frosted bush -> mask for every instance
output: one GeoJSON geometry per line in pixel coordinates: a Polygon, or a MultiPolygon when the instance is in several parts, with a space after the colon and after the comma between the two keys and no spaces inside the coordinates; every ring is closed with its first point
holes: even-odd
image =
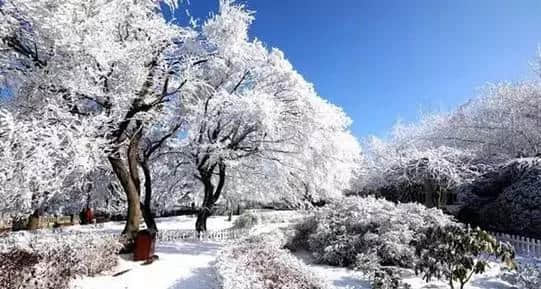
{"type": "Polygon", "coordinates": [[[275,235],[274,234],[255,237],[250,237],[235,243],[223,250],[220,254],[217,264],[218,278],[221,285],[221,289],[329,289],[329,285],[315,276],[308,270],[304,264],[291,254],[288,250],[284,249],[280,246],[283,242],[275,240],[283,240],[283,234],[275,235]]]}
{"type": "Polygon", "coordinates": [[[298,211],[276,211],[272,212],[266,212],[262,214],[259,215],[260,219],[260,223],[266,224],[287,223],[293,223],[302,221],[302,220],[305,216],[302,212],[298,211]]]}
{"type": "Polygon", "coordinates": [[[504,272],[501,277],[504,280],[510,283],[519,289],[537,289],[541,288],[541,262],[531,264],[527,263],[519,263],[517,270],[504,272]]]}
{"type": "Polygon", "coordinates": [[[373,271],[371,278],[372,289],[410,289],[411,287],[408,283],[403,282],[399,274],[393,270],[387,268],[377,267],[373,271]]]}
{"type": "Polygon", "coordinates": [[[429,282],[432,278],[445,279],[449,285],[451,289],[458,288],[463,289],[466,284],[470,281],[473,275],[484,273],[489,267],[489,257],[496,257],[509,268],[513,269],[516,265],[514,261],[515,252],[513,248],[510,244],[497,241],[496,239],[487,232],[479,228],[472,228],[457,224],[443,226],[429,227],[419,240],[415,240],[416,254],[419,258],[415,268],[415,273],[422,276],[425,281],[429,282]]]}
{"type": "Polygon", "coordinates": [[[399,266],[407,268],[412,268],[414,264],[415,250],[410,244],[412,240],[424,231],[428,227],[453,223],[451,218],[438,209],[430,209],[418,204],[397,204],[372,197],[351,197],[329,205],[317,211],[312,217],[307,219],[296,227],[296,234],[288,246],[293,248],[310,250],[318,262],[335,266],[352,267],[356,265],[359,254],[370,254],[374,251],[380,264],[386,266],[399,266]]]}
{"type": "Polygon", "coordinates": [[[68,288],[70,280],[78,275],[91,276],[110,269],[117,264],[117,253],[121,246],[115,236],[96,236],[88,234],[65,234],[59,235],[22,233],[20,234],[12,234],[0,240],[0,288],[10,289],[15,288],[24,288],[28,289],[49,288],[61,289],[68,288]]]}
{"type": "Polygon", "coordinates": [[[275,224],[294,223],[302,221],[305,217],[305,214],[295,211],[285,211],[265,212],[261,212],[257,213],[252,211],[247,211],[240,215],[234,222],[234,228],[250,228],[257,225],[266,224],[275,224]]]}
{"type": "Polygon", "coordinates": [[[237,228],[250,228],[260,223],[260,217],[254,213],[250,212],[245,212],[236,219],[235,219],[234,223],[234,227],[237,228]]]}

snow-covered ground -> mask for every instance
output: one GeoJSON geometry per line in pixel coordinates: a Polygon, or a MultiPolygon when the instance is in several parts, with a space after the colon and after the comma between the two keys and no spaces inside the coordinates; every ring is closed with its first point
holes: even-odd
{"type": "MultiPolygon", "coordinates": [[[[498,276],[501,272],[501,268],[499,264],[495,263],[492,263],[490,268],[484,274],[480,275],[474,275],[469,283],[465,287],[465,289],[510,289],[515,288],[508,283],[498,278],[498,276]]],[[[442,281],[432,281],[427,283],[419,277],[416,277],[412,271],[410,277],[405,278],[404,282],[405,281],[411,285],[412,285],[412,289],[437,289],[448,289],[449,285],[442,281]]]]}
{"type": "Polygon", "coordinates": [[[314,264],[314,260],[310,253],[305,251],[294,252],[295,256],[301,260],[314,272],[316,276],[327,281],[333,288],[331,289],[370,289],[371,287],[367,280],[363,280],[363,277],[357,272],[353,270],[345,268],[329,266],[325,265],[314,264]]]}
{"type": "MultiPolygon", "coordinates": [[[[313,264],[310,257],[305,253],[295,254],[308,265],[317,275],[326,280],[336,289],[371,289],[369,280],[357,271],[345,268],[313,264]]],[[[510,289],[515,288],[508,283],[499,279],[498,276],[501,272],[501,268],[498,264],[493,263],[490,268],[485,274],[473,276],[471,281],[465,287],[465,289],[510,289]]],[[[412,289],[449,289],[449,285],[443,281],[436,281],[426,282],[420,277],[416,276],[412,270],[404,274],[404,281],[410,285],[412,289]]]]}
{"type": "MultiPolygon", "coordinates": [[[[335,289],[370,289],[371,287],[369,281],[365,279],[357,272],[350,269],[329,266],[309,264],[310,268],[318,275],[328,280],[335,289]]],[[[495,264],[484,274],[473,276],[471,281],[465,287],[465,289],[511,289],[515,288],[508,283],[499,279],[498,276],[501,269],[499,265],[495,264]]],[[[410,272],[409,276],[405,276],[404,281],[409,284],[410,284],[412,289],[449,289],[449,285],[443,281],[432,281],[427,283],[419,277],[415,276],[413,272],[410,272]]]]}
{"type": "MultiPolygon", "coordinates": [[[[172,243],[162,242],[156,245],[156,253],[160,258],[148,265],[128,260],[127,256],[119,257],[119,265],[109,272],[105,272],[99,276],[79,278],[72,283],[72,289],[136,289],[140,288],[165,289],[218,289],[213,265],[221,248],[227,245],[224,242],[180,241],[172,243]]],[[[371,289],[369,281],[356,271],[348,269],[314,264],[307,253],[298,253],[297,255],[315,274],[328,281],[334,289],[371,289]]],[[[467,285],[465,289],[510,289],[514,287],[496,277],[500,274],[500,267],[495,263],[486,274],[474,276],[472,281],[467,285]]],[[[157,219],[160,230],[179,229],[193,229],[195,220],[191,215],[157,219]]],[[[106,224],[65,227],[66,231],[88,232],[95,231],[120,232],[123,227],[123,222],[111,222],[106,224]]],[[[404,276],[404,280],[411,285],[413,289],[445,289],[449,286],[443,281],[426,282],[412,273],[404,276]]],[[[232,227],[234,222],[228,222],[225,216],[210,217],[208,224],[209,230],[218,230],[232,227]]],[[[276,228],[289,225],[281,220],[271,224],[265,224],[254,228],[253,233],[263,233],[276,228]]]]}
{"type": "MultiPolygon", "coordinates": [[[[128,256],[119,257],[119,265],[112,270],[95,277],[85,277],[75,280],[72,284],[72,289],[149,289],[218,289],[213,264],[217,257],[219,251],[226,243],[191,241],[180,241],[175,243],[164,242],[157,244],[155,254],[159,256],[158,260],[148,265],[144,265],[140,262],[130,261],[128,256]]],[[[156,219],[159,230],[193,230],[195,225],[195,218],[191,216],[178,216],[156,219]]],[[[124,226],[124,222],[110,222],[102,224],[66,227],[62,230],[77,232],[91,232],[96,231],[116,233],[120,233],[124,226]]],[[[227,216],[213,216],[208,219],[207,226],[208,230],[219,230],[231,228],[236,217],[233,215],[233,221],[227,221],[227,216]]],[[[293,213],[291,212],[257,212],[271,218],[276,215],[284,217],[293,213]]],[[[271,226],[260,226],[261,232],[268,231],[264,228],[274,228],[284,225],[281,219],[271,226]]]]}
{"type": "Polygon", "coordinates": [[[148,265],[144,265],[140,262],[127,261],[121,258],[119,265],[112,271],[97,277],[88,277],[76,280],[72,283],[74,289],[165,289],[218,289],[212,264],[222,244],[211,242],[193,242],[185,241],[175,243],[162,243],[157,245],[156,252],[160,259],[148,265]],[[125,271],[130,270],[115,277],[114,275],[125,271]]]}

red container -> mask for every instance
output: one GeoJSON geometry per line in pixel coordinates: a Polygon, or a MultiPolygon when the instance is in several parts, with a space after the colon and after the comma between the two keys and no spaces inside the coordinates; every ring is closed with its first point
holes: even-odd
{"type": "Polygon", "coordinates": [[[85,211],[85,216],[86,222],[90,224],[91,223],[92,223],[94,219],[94,215],[92,209],[88,208],[85,211]]]}
{"type": "Polygon", "coordinates": [[[137,233],[135,240],[134,261],[143,261],[151,259],[154,254],[155,250],[155,234],[153,234],[148,230],[142,230],[137,233]]]}
{"type": "Polygon", "coordinates": [[[93,210],[90,208],[84,208],[80,215],[80,220],[81,224],[85,225],[86,224],[90,224],[93,222],[94,216],[93,210]]]}

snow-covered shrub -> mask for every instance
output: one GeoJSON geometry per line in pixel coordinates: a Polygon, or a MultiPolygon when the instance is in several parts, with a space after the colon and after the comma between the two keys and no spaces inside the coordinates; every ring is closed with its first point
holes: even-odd
{"type": "Polygon", "coordinates": [[[317,261],[321,263],[338,266],[355,266],[359,254],[365,254],[375,251],[381,265],[394,265],[409,268],[413,267],[415,258],[414,249],[410,244],[412,239],[429,227],[453,223],[451,218],[438,209],[428,209],[421,205],[412,203],[406,204],[396,204],[385,200],[372,197],[349,197],[320,209],[313,216],[297,226],[297,233],[288,246],[292,248],[306,249],[312,252],[317,261]]]}
{"type": "Polygon", "coordinates": [[[250,228],[256,225],[260,222],[260,218],[257,214],[247,211],[238,217],[234,222],[234,227],[237,228],[250,228]]]}
{"type": "Polygon", "coordinates": [[[39,257],[36,255],[25,251],[13,249],[14,250],[0,253],[0,288],[4,288],[8,289],[17,288],[24,283],[25,278],[32,275],[35,270],[35,265],[39,263],[39,257]]]}
{"type": "Polygon", "coordinates": [[[503,280],[508,282],[520,289],[537,289],[541,288],[541,263],[537,262],[538,263],[519,263],[517,270],[510,270],[503,273],[501,277],[503,280]]]}
{"type": "Polygon", "coordinates": [[[373,274],[372,281],[372,289],[410,289],[411,287],[409,284],[402,282],[400,275],[396,272],[388,268],[376,267],[373,274]]]}
{"type": "Polygon", "coordinates": [[[289,249],[293,250],[300,249],[309,249],[308,242],[310,235],[317,231],[318,223],[319,219],[313,215],[306,218],[301,222],[296,224],[294,227],[295,232],[292,237],[286,245],[289,249]]]}
{"type": "Polygon", "coordinates": [[[218,278],[221,285],[221,289],[328,289],[329,285],[324,281],[318,278],[306,268],[306,265],[296,258],[288,250],[280,248],[283,242],[275,240],[283,240],[283,235],[270,234],[266,235],[246,238],[227,247],[221,252],[216,265],[218,273],[218,278]]]}
{"type": "Polygon", "coordinates": [[[41,234],[30,234],[26,233],[14,234],[0,240],[0,282],[1,288],[25,288],[29,289],[48,288],[62,289],[67,288],[70,280],[78,275],[92,276],[103,271],[110,269],[117,264],[117,253],[120,248],[120,244],[113,236],[82,234],[63,234],[59,235],[41,234]]]}
{"type": "Polygon", "coordinates": [[[416,255],[420,258],[415,267],[416,274],[423,274],[423,278],[428,282],[431,278],[435,277],[439,279],[445,278],[452,289],[455,283],[459,284],[459,288],[462,289],[474,274],[484,273],[488,265],[488,256],[495,256],[511,268],[514,268],[514,251],[512,246],[498,241],[485,231],[478,228],[473,229],[455,224],[453,225],[430,227],[420,239],[414,241],[416,248],[416,255]]]}
{"type": "Polygon", "coordinates": [[[288,223],[294,223],[299,222],[306,216],[302,212],[296,211],[275,211],[271,212],[264,212],[258,215],[260,219],[260,223],[265,224],[288,223]]]}
{"type": "Polygon", "coordinates": [[[401,281],[401,275],[397,267],[386,267],[380,265],[380,258],[374,248],[368,252],[358,254],[354,269],[363,272],[364,274],[371,282],[373,289],[408,289],[409,285],[401,281]]]}
{"type": "Polygon", "coordinates": [[[534,238],[541,238],[541,158],[537,157],[533,158],[519,158],[506,161],[494,166],[490,171],[482,175],[473,182],[462,187],[459,195],[465,205],[458,215],[460,221],[477,225],[488,230],[513,234],[517,234],[534,238]]]}
{"type": "Polygon", "coordinates": [[[234,227],[242,229],[246,228],[250,228],[255,226],[265,224],[273,224],[296,223],[300,222],[306,217],[303,213],[296,211],[281,211],[261,212],[257,212],[248,210],[234,220],[234,227]]]}
{"type": "Polygon", "coordinates": [[[74,268],[77,275],[93,276],[102,272],[109,270],[117,264],[118,260],[117,254],[122,247],[122,245],[116,236],[103,236],[91,237],[88,235],[80,235],[70,240],[70,244],[68,250],[73,253],[73,261],[77,264],[74,268]]]}

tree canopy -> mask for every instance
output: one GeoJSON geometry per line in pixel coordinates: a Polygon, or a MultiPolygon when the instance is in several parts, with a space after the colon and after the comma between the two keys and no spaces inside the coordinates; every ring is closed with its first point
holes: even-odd
{"type": "Polygon", "coordinates": [[[233,1],[221,0],[218,14],[209,17],[201,26],[185,27],[166,21],[160,11],[164,4],[173,9],[178,9],[177,2],[101,0],[87,1],[8,0],[0,2],[0,77],[13,95],[0,101],[0,180],[4,185],[0,190],[2,210],[19,209],[36,210],[51,200],[63,200],[69,194],[88,194],[88,190],[100,191],[102,195],[115,190],[97,184],[106,180],[120,185],[125,193],[128,207],[128,232],[136,231],[141,208],[145,217],[150,211],[153,191],[162,200],[176,200],[191,192],[203,209],[210,210],[224,193],[230,197],[283,201],[297,205],[315,200],[339,195],[348,187],[360,156],[360,147],[349,131],[351,121],[340,108],[322,99],[313,88],[292,66],[279,49],[266,47],[262,41],[248,37],[248,29],[255,18],[253,13],[233,1]]]}

